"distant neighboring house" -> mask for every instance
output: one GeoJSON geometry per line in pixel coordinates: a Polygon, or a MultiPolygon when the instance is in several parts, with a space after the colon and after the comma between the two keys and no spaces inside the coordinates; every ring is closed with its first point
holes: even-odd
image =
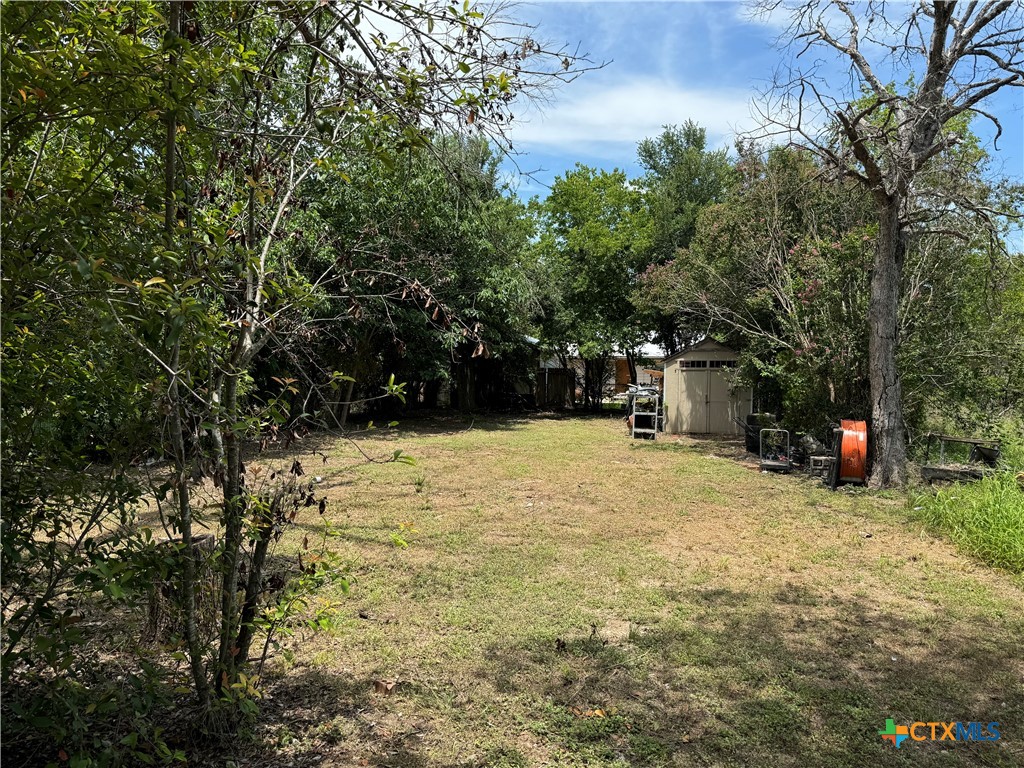
{"type": "MultiPolygon", "coordinates": [[[[540,378],[546,379],[549,389],[553,377],[558,377],[557,389],[559,393],[553,399],[560,399],[562,390],[561,377],[568,373],[572,375],[576,401],[582,398],[582,384],[584,377],[584,362],[573,349],[571,355],[564,361],[568,368],[557,358],[544,359],[540,360],[540,371],[538,379],[538,392],[544,392],[540,378]]],[[[654,344],[646,344],[638,353],[634,360],[638,385],[660,387],[662,379],[661,364],[665,354],[662,348],[654,344]]],[[[629,366],[625,353],[610,356],[606,365],[603,389],[605,398],[625,392],[630,383],[629,366]]],[[[545,398],[538,396],[538,404],[545,398]]]]}
{"type": "MultiPolygon", "coordinates": [[[[643,386],[652,386],[661,387],[662,377],[662,364],[665,354],[660,346],[653,344],[646,344],[639,352],[634,361],[636,368],[636,384],[643,386]]],[[[614,356],[615,375],[612,394],[625,392],[630,382],[629,367],[627,358],[624,354],[614,356]]]]}

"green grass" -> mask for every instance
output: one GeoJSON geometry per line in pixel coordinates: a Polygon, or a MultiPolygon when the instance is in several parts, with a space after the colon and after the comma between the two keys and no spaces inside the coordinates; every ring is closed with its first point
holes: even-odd
{"type": "MultiPolygon", "coordinates": [[[[263,718],[254,745],[239,747],[238,764],[277,766],[310,764],[456,768],[499,766],[665,766],[924,766],[1020,766],[1024,715],[1020,639],[1024,634],[1024,595],[1012,577],[962,557],[953,545],[907,517],[903,499],[862,492],[831,492],[807,478],[761,474],[733,445],[666,437],[653,443],[628,439],[619,417],[608,418],[409,421],[400,429],[359,438],[365,452],[386,458],[398,447],[417,458],[417,466],[360,463],[346,444],[322,445],[332,461],[317,468],[331,502],[327,514],[341,535],[330,541],[354,577],[349,595],[323,594],[339,604],[338,619],[327,632],[299,637],[267,669],[263,718]],[[906,744],[897,752],[876,736],[888,716],[900,721],[972,719],[1001,722],[1006,740],[940,750],[932,745],[906,744]],[[395,547],[390,536],[404,521],[415,524],[406,548],[395,547]],[[377,680],[400,680],[391,696],[374,693],[377,680]]],[[[319,517],[312,507],[284,534],[281,556],[294,556],[319,517]]]]}
{"type": "Polygon", "coordinates": [[[1015,573],[1024,573],[1024,492],[1012,472],[1000,472],[969,484],[959,484],[939,491],[933,495],[917,495],[911,501],[915,514],[931,528],[946,535],[965,551],[993,566],[1004,568],[1015,573]]]}

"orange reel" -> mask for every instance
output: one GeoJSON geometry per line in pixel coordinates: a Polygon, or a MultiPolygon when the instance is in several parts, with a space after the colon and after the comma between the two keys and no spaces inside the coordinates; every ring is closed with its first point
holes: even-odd
{"type": "Polygon", "coordinates": [[[842,436],[839,475],[839,480],[843,482],[855,482],[862,483],[866,482],[867,450],[867,426],[865,421],[845,419],[840,424],[843,431],[842,436]]]}

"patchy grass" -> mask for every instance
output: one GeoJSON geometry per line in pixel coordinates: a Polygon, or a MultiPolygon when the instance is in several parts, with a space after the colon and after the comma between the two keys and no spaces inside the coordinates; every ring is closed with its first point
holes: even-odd
{"type": "MultiPolygon", "coordinates": [[[[1024,762],[1024,598],[1020,582],[963,557],[907,514],[904,500],[855,491],[834,493],[798,476],[762,475],[735,446],[689,440],[629,441],[618,418],[463,423],[456,419],[406,423],[397,431],[362,438],[361,449],[382,457],[400,448],[418,458],[417,466],[352,464],[350,445],[328,446],[333,461],[317,469],[333,502],[327,513],[341,533],[332,543],[353,571],[351,595],[323,594],[342,605],[331,630],[295,641],[291,655],[273,659],[256,743],[238,745],[238,762],[247,765],[497,766],[1016,766],[1024,762]],[[887,717],[899,722],[961,720],[1000,721],[1004,740],[986,744],[905,743],[898,752],[877,736],[887,717]],[[379,680],[398,681],[389,695],[374,692],[379,680]],[[410,546],[395,546],[396,531],[410,546]]],[[[318,522],[313,508],[284,542],[298,551],[305,528],[318,522]]]]}
{"type": "Polygon", "coordinates": [[[932,494],[917,495],[909,502],[922,520],[932,528],[947,535],[965,551],[992,565],[1017,573],[1024,573],[1024,492],[1017,478],[1011,472],[1000,472],[973,483],[949,487],[932,494]]]}

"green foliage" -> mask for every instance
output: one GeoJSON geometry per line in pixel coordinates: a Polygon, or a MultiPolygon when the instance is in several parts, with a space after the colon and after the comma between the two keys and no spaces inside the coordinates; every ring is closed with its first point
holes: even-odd
{"type": "MultiPolygon", "coordinates": [[[[483,325],[519,330],[528,289],[515,270],[528,232],[520,208],[497,191],[495,163],[485,141],[437,143],[436,161],[424,173],[396,162],[426,148],[442,127],[468,126],[499,139],[516,94],[542,79],[570,77],[560,53],[500,32],[492,15],[432,1],[414,5],[386,0],[373,8],[306,1],[285,6],[263,3],[4,4],[2,22],[0,169],[3,173],[2,459],[3,681],[5,690],[4,739],[63,748],[73,765],[179,759],[155,726],[162,712],[192,696],[196,719],[210,732],[254,711],[248,648],[257,631],[265,643],[289,628],[297,610],[309,627],[326,620],[305,596],[339,573],[333,560],[307,561],[274,590],[264,590],[263,570],[296,499],[300,463],[268,485],[242,462],[244,440],[294,442],[317,406],[360,374],[372,374],[376,397],[404,401],[405,385],[353,362],[354,344],[325,369],[304,365],[331,343],[309,331],[327,320],[347,332],[350,306],[374,302],[368,272],[389,273],[394,287],[417,286],[405,330],[439,316],[429,283],[444,284],[457,310],[480,313],[457,328],[450,310],[443,310],[447,346],[425,333],[423,348],[478,344],[483,325]],[[130,638],[153,591],[172,590],[181,620],[171,657],[109,631],[116,618],[130,638]],[[141,703],[109,696],[93,674],[100,664],[88,649],[103,649],[139,687],[141,703]],[[387,201],[343,199],[338,220],[304,221],[353,189],[391,194],[387,201]],[[406,33],[400,43],[370,33],[364,12],[400,19],[406,33]],[[144,503],[173,542],[160,550],[137,523],[144,503]],[[393,202],[397,228],[380,239],[362,235],[393,202]],[[194,558],[193,525],[218,531],[213,552],[194,558]],[[198,576],[209,569],[223,587],[206,596],[198,576]],[[406,235],[426,216],[435,216],[406,250],[406,235]],[[458,159],[465,172],[449,175],[445,159],[458,159]],[[362,248],[387,245],[387,261],[362,248]],[[196,604],[213,613],[210,632],[196,604]]],[[[304,502],[326,509],[309,488],[304,502]]],[[[437,351],[424,367],[440,365],[437,351]]]]}
{"type": "Polygon", "coordinates": [[[411,537],[419,532],[412,521],[404,521],[399,523],[397,530],[390,532],[390,538],[393,545],[399,549],[408,549],[410,545],[410,541],[411,537]]]}
{"type": "Polygon", "coordinates": [[[1001,466],[1008,471],[1019,472],[1024,472],[1024,416],[1016,419],[1006,419],[994,428],[994,436],[999,440],[1001,453],[1000,458],[1001,466]]]}
{"type": "Polygon", "coordinates": [[[653,246],[658,261],[674,258],[676,249],[687,247],[696,233],[698,216],[705,207],[723,201],[735,179],[735,171],[725,149],[707,150],[706,130],[689,119],[683,126],[666,126],[662,134],[653,139],[648,138],[641,141],[637,151],[640,164],[648,173],[645,183],[650,197],[654,220],[653,246]]]}
{"type": "MultiPolygon", "coordinates": [[[[43,734],[84,765],[93,753],[109,760],[124,749],[103,747],[95,728],[102,717],[122,710],[129,687],[114,686],[96,674],[98,658],[85,650],[99,634],[83,620],[89,609],[121,611],[135,606],[145,591],[133,561],[149,544],[134,525],[143,483],[128,467],[159,441],[151,383],[152,367],[119,342],[100,289],[113,262],[135,257],[141,225],[123,204],[128,198],[142,202],[148,160],[129,151],[159,124],[156,115],[167,98],[151,68],[161,55],[151,36],[160,24],[160,16],[149,3],[96,15],[94,7],[55,4],[4,6],[2,163],[6,196],[1,223],[4,246],[2,338],[2,459],[3,681],[11,712],[3,717],[5,740],[26,740],[26,733],[43,734]],[[133,23],[140,35],[124,35],[118,30],[133,23]]],[[[124,726],[144,735],[146,714],[162,696],[149,685],[160,676],[138,665],[125,672],[145,703],[136,706],[140,719],[124,726]]]]}
{"type": "Polygon", "coordinates": [[[1024,491],[1020,477],[1004,470],[969,484],[958,484],[931,494],[915,495],[909,502],[914,514],[935,530],[949,537],[966,552],[996,567],[1004,568],[1015,573],[1024,573],[1024,491]]]}
{"type": "Polygon", "coordinates": [[[41,670],[19,678],[15,686],[5,689],[5,760],[20,761],[24,764],[75,765],[86,768],[127,765],[181,764],[186,759],[183,751],[167,744],[172,740],[166,728],[155,725],[172,704],[173,677],[158,665],[143,661],[137,671],[121,669],[78,647],[71,667],[57,672],[41,670]]]}
{"type": "Polygon", "coordinates": [[[542,342],[551,348],[565,350],[570,344],[578,348],[580,357],[589,362],[584,390],[589,405],[599,406],[603,384],[599,375],[608,356],[616,350],[632,350],[643,344],[649,335],[628,297],[638,274],[648,265],[654,225],[645,195],[620,171],[599,171],[577,164],[575,169],[556,179],[545,202],[533,201],[540,234],[536,247],[540,264],[546,276],[548,292],[543,301],[542,342]]]}
{"type": "Polygon", "coordinates": [[[904,390],[913,415],[914,411],[932,427],[948,432],[977,434],[999,428],[1009,419],[1020,418],[1024,394],[1024,273],[1020,268],[1022,254],[1007,253],[979,232],[967,248],[948,238],[937,238],[921,245],[915,256],[915,274],[910,280],[903,315],[907,338],[901,359],[905,372],[904,390]]]}
{"type": "MultiPolygon", "coordinates": [[[[653,234],[651,264],[663,264],[674,259],[679,249],[688,247],[696,234],[699,219],[704,209],[724,201],[736,182],[737,173],[726,149],[708,150],[705,129],[689,119],[683,126],[667,126],[659,137],[644,139],[638,146],[638,159],[648,173],[642,181],[649,203],[653,220],[653,234]]],[[[698,336],[704,329],[691,315],[664,309],[656,303],[652,303],[645,290],[634,290],[632,301],[668,354],[673,354],[698,336]]]]}
{"type": "Polygon", "coordinates": [[[410,382],[441,382],[450,379],[453,359],[467,361],[485,343],[488,355],[504,360],[521,353],[536,297],[529,248],[530,224],[522,205],[502,188],[496,156],[486,141],[438,137],[431,149],[405,153],[386,162],[376,157],[357,158],[345,164],[346,173],[366,180],[357,186],[326,176],[313,180],[310,206],[294,218],[299,243],[294,256],[305,272],[329,271],[341,252],[345,254],[347,291],[339,296],[332,286],[325,286],[312,312],[315,323],[303,356],[310,371],[344,365],[359,376],[361,389],[369,396],[390,372],[410,382]]]}
{"type": "MultiPolygon", "coordinates": [[[[283,641],[294,636],[297,630],[304,629],[315,631],[331,629],[339,607],[336,603],[321,600],[317,595],[325,586],[336,584],[344,595],[350,590],[350,576],[337,555],[325,547],[326,538],[319,548],[300,560],[300,570],[298,575],[290,580],[278,596],[267,604],[254,620],[255,624],[263,633],[265,640],[258,670],[262,671],[263,664],[271,651],[279,651],[285,648],[283,641]]],[[[259,699],[259,691],[255,687],[256,679],[250,679],[247,684],[234,690],[241,690],[243,695],[251,699],[259,699]]],[[[328,536],[338,535],[328,527],[328,536]]]]}
{"type": "Polygon", "coordinates": [[[966,552],[991,565],[1024,574],[1024,424],[1020,417],[1006,418],[982,431],[985,436],[998,441],[1000,446],[998,470],[977,481],[914,494],[907,501],[913,515],[935,531],[947,536],[966,552]]]}
{"type": "Polygon", "coordinates": [[[849,184],[830,184],[820,179],[820,169],[806,156],[794,150],[778,148],[762,153],[754,146],[741,146],[736,169],[739,180],[726,202],[703,209],[691,245],[672,262],[649,270],[643,277],[649,298],[668,312],[692,316],[744,354],[743,378],[758,382],[763,408],[783,411],[792,427],[819,432],[837,418],[867,413],[866,316],[869,267],[875,231],[863,196],[849,184]]]}
{"type": "MultiPolygon", "coordinates": [[[[795,149],[775,148],[766,152],[741,144],[736,169],[739,181],[724,202],[704,209],[689,247],[672,262],[649,269],[643,276],[641,296],[686,322],[690,317],[744,353],[743,377],[757,383],[763,408],[782,412],[788,426],[822,434],[839,418],[870,417],[868,362],[868,308],[870,271],[878,233],[874,211],[865,193],[852,183],[830,180],[814,160],[795,149]]],[[[900,312],[901,349],[899,359],[907,423],[915,431],[940,412],[952,431],[991,426],[1018,407],[1024,351],[1022,347],[1019,255],[1009,254],[990,239],[985,224],[963,229],[964,240],[926,232],[909,240],[900,312]]],[[[937,171],[927,177],[930,184],[942,183],[937,171]]]]}

